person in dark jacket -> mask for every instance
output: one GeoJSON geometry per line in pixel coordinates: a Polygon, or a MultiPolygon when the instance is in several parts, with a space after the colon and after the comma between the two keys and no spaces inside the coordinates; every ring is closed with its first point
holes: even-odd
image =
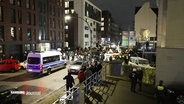
{"type": "Polygon", "coordinates": [[[70,91],[68,90],[71,89],[75,83],[74,80],[73,75],[72,77],[70,72],[68,72],[68,76],[67,74],[63,79],[64,80],[66,80],[66,91],[70,91]]]}
{"type": "Polygon", "coordinates": [[[142,91],[142,82],[143,74],[143,70],[140,68],[138,68],[137,71],[137,82],[139,86],[139,91],[142,91]]]}
{"type": "Polygon", "coordinates": [[[136,92],[135,89],[136,89],[137,79],[137,73],[135,67],[132,72],[129,74],[129,78],[131,79],[131,90],[132,92],[136,92]]]}
{"type": "Polygon", "coordinates": [[[102,65],[98,60],[97,65],[97,71],[100,71],[102,69],[102,65]]]}
{"type": "Polygon", "coordinates": [[[162,79],[160,82],[159,80],[159,84],[158,84],[155,89],[155,93],[157,100],[157,104],[165,104],[166,88],[163,84],[163,83],[162,79]]]}

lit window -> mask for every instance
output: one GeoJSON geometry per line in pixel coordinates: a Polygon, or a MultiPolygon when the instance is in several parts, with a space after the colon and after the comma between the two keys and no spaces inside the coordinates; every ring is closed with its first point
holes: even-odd
{"type": "Polygon", "coordinates": [[[65,14],[69,14],[69,10],[65,10],[65,14]]]}
{"type": "Polygon", "coordinates": [[[28,40],[31,40],[31,28],[28,28],[27,31],[27,36],[28,40]]]}
{"type": "Polygon", "coordinates": [[[62,6],[63,1],[61,0],[60,1],[60,6],[62,6]]]}
{"type": "Polygon", "coordinates": [[[30,46],[32,45],[28,44],[25,44],[25,50],[30,50],[31,49],[30,46]]]}
{"type": "Polygon", "coordinates": [[[89,17],[89,13],[90,12],[86,11],[86,16],[89,17]]]}
{"type": "Polygon", "coordinates": [[[3,51],[3,47],[4,46],[0,45],[0,52],[2,55],[3,51]]]}
{"type": "Polygon", "coordinates": [[[0,41],[3,41],[4,39],[4,26],[0,25],[0,41]]]}
{"type": "Polygon", "coordinates": [[[10,4],[14,4],[13,5],[15,4],[15,0],[9,0],[10,4]]]}
{"type": "Polygon", "coordinates": [[[101,21],[104,21],[104,18],[101,18],[101,21]]]}
{"type": "Polygon", "coordinates": [[[26,0],[26,8],[30,8],[30,0],[26,0]]]}
{"type": "Polygon", "coordinates": [[[2,23],[3,19],[3,15],[2,10],[3,12],[1,5],[0,7],[0,20],[2,23]]]}
{"type": "Polygon", "coordinates": [[[20,27],[18,28],[19,40],[22,41],[22,28],[20,27]]]}
{"type": "Polygon", "coordinates": [[[101,31],[104,31],[104,27],[101,27],[101,31]]]}
{"type": "Polygon", "coordinates": [[[41,39],[42,33],[40,29],[39,31],[39,35],[38,39],[41,40],[42,38],[41,39]]]}
{"type": "Polygon", "coordinates": [[[18,0],[17,3],[18,6],[21,6],[21,0],[18,0]]]}
{"type": "Polygon", "coordinates": [[[16,32],[15,27],[10,27],[11,37],[12,40],[16,40],[16,32]]]}
{"type": "Polygon", "coordinates": [[[104,26],[104,22],[101,22],[101,26],[104,26]]]}
{"type": "Polygon", "coordinates": [[[74,13],[74,9],[72,9],[71,11],[72,15],[74,13]]]}
{"type": "Polygon", "coordinates": [[[67,26],[66,24],[65,29],[68,29],[68,25],[67,26]]]}
{"type": "Polygon", "coordinates": [[[69,8],[69,2],[65,2],[65,8],[69,8]]]}

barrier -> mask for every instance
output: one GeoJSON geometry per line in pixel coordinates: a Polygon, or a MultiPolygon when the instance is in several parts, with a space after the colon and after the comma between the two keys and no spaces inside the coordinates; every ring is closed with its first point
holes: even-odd
{"type": "Polygon", "coordinates": [[[80,100],[79,94],[80,90],[79,92],[79,87],[73,87],[73,88],[69,90],[71,91],[67,91],[64,93],[66,94],[56,100],[53,104],[79,104],[80,100]]]}
{"type": "Polygon", "coordinates": [[[70,91],[66,91],[65,93],[66,94],[62,96],[56,100],[53,104],[84,104],[85,95],[86,97],[91,91],[92,89],[93,91],[93,87],[96,86],[100,85],[102,80],[101,70],[97,72],[90,76],[90,77],[80,84],[78,84],[70,89],[70,91]]]}
{"type": "Polygon", "coordinates": [[[92,87],[97,86],[101,84],[102,79],[101,70],[97,72],[92,75],[87,79],[83,82],[84,86],[84,90],[85,94],[89,94],[89,92],[94,88],[92,87]]]}

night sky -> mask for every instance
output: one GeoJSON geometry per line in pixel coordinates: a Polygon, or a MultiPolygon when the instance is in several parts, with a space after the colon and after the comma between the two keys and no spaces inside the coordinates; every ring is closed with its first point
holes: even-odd
{"type": "Polygon", "coordinates": [[[151,5],[152,8],[156,8],[156,0],[89,0],[102,10],[106,10],[110,11],[111,14],[113,19],[117,25],[118,24],[123,30],[132,30],[134,18],[135,7],[139,7],[145,3],[143,2],[150,1],[151,5]]]}

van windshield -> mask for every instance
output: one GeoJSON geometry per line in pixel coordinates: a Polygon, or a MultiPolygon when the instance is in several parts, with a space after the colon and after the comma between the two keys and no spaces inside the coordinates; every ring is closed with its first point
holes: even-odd
{"type": "Polygon", "coordinates": [[[28,60],[28,64],[40,64],[40,58],[34,57],[29,57],[28,60]]]}
{"type": "Polygon", "coordinates": [[[139,64],[141,64],[145,65],[149,64],[148,60],[139,60],[139,64]]]}

